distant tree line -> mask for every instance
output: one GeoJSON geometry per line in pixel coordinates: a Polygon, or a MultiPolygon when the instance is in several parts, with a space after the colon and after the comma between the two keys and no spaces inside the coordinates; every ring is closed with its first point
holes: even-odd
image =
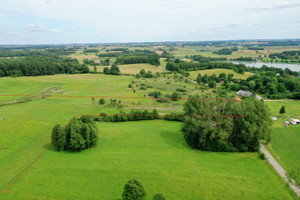
{"type": "Polygon", "coordinates": [[[241,61],[252,62],[256,62],[256,58],[250,57],[241,57],[243,56],[237,58],[233,58],[230,60],[235,61],[241,61]]]}
{"type": "Polygon", "coordinates": [[[231,48],[223,48],[221,49],[220,49],[216,51],[213,52],[213,53],[221,55],[231,55],[233,51],[231,48]]]}
{"type": "Polygon", "coordinates": [[[227,58],[225,57],[208,57],[200,55],[194,55],[186,58],[190,58],[194,60],[195,61],[201,62],[201,63],[205,62],[214,61],[227,61],[227,58]]]}
{"type": "Polygon", "coordinates": [[[68,55],[76,52],[75,51],[75,50],[71,48],[53,48],[51,49],[34,50],[28,49],[19,49],[15,50],[7,49],[0,49],[0,57],[17,57],[34,56],[43,56],[64,55],[68,55]]]}
{"type": "Polygon", "coordinates": [[[99,53],[99,50],[97,49],[84,49],[83,53],[99,53]]]}
{"type": "Polygon", "coordinates": [[[264,48],[262,47],[252,46],[247,47],[248,50],[264,50],[264,48]]]}
{"type": "Polygon", "coordinates": [[[70,58],[66,58],[55,56],[31,56],[29,57],[14,59],[0,59],[0,77],[9,76],[15,77],[20,76],[32,76],[45,75],[64,74],[87,73],[89,72],[89,68],[85,65],[78,64],[78,60],[70,58]]]}
{"type": "Polygon", "coordinates": [[[144,63],[148,63],[152,65],[160,65],[159,56],[156,54],[140,56],[125,56],[117,57],[116,63],[119,64],[123,65],[124,64],[129,64],[144,63]]]}

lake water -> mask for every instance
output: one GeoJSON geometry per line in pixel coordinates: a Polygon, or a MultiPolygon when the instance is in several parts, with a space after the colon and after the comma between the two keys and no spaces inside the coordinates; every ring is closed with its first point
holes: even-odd
{"type": "Polygon", "coordinates": [[[282,69],[288,68],[292,70],[293,71],[300,71],[300,64],[296,64],[280,63],[271,63],[255,62],[243,62],[235,61],[237,62],[232,62],[236,64],[242,63],[240,64],[245,64],[246,66],[260,68],[264,65],[268,66],[269,67],[283,68],[282,69]]]}

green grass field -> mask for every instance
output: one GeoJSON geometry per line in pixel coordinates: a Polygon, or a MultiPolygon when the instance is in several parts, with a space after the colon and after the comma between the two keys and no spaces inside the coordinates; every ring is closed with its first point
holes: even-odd
{"type": "MultiPolygon", "coordinates": [[[[42,156],[10,190],[7,194],[0,194],[0,199],[120,199],[124,185],[130,178],[135,178],[142,182],[148,194],[147,199],[151,199],[155,193],[162,193],[169,199],[293,199],[294,196],[283,181],[266,161],[260,160],[257,153],[217,153],[197,151],[191,149],[185,142],[180,130],[181,124],[177,122],[157,121],[151,121],[116,123],[99,123],[100,140],[96,147],[79,153],[73,153],[57,152],[52,149],[47,150],[42,156]]],[[[38,99],[22,103],[0,106],[0,193],[5,190],[43,150],[50,141],[50,134],[53,126],[58,123],[67,124],[70,119],[78,114],[98,114],[103,112],[109,114],[119,112],[120,108],[109,106],[98,106],[97,99],[85,98],[63,98],[51,97],[38,99]]],[[[86,74],[84,75],[63,75],[32,77],[8,78],[1,78],[0,83],[2,87],[0,94],[44,94],[48,92],[58,94],[80,96],[112,96],[143,97],[148,90],[144,91],[138,89],[134,93],[128,86],[135,78],[131,76],[113,76],[97,74],[86,74]],[[45,89],[56,87],[57,91],[45,89]]],[[[122,99],[123,109],[140,108],[159,108],[161,113],[181,108],[183,102],[179,101],[168,104],[162,104],[146,99],[122,99]]],[[[186,87],[188,93],[195,93],[200,91],[195,89],[194,85],[177,81],[167,76],[160,79],[140,79],[137,85],[146,81],[153,86],[149,91],[160,88],[170,94],[178,87],[186,87]]],[[[0,103],[17,100],[23,97],[0,97],[0,103]]]]}
{"type": "Polygon", "coordinates": [[[206,70],[190,71],[189,72],[190,76],[188,77],[194,80],[196,80],[197,77],[199,73],[203,76],[204,74],[208,74],[206,75],[211,76],[212,74],[216,74],[217,78],[221,73],[225,73],[226,75],[230,74],[230,73],[234,75],[233,78],[242,79],[246,79],[253,74],[249,72],[245,72],[244,74],[240,74],[233,71],[234,70],[224,69],[210,69],[206,70]]]}
{"type": "Polygon", "coordinates": [[[296,181],[300,186],[300,148],[299,150],[300,144],[300,125],[287,127],[283,126],[284,121],[289,121],[288,117],[300,119],[300,101],[295,101],[287,100],[285,101],[275,101],[267,102],[273,116],[277,117],[279,120],[274,122],[273,129],[272,141],[267,147],[281,165],[289,172],[293,172],[296,176],[296,181]],[[279,113],[280,106],[285,106],[286,110],[286,114],[282,115],[285,116],[282,118],[279,113]]]}
{"type": "MultiPolygon", "coordinates": [[[[180,123],[161,121],[154,121],[115,123],[99,123],[100,141],[96,147],[79,153],[71,153],[57,152],[52,149],[48,150],[14,187],[4,197],[8,199],[108,199],[120,199],[125,182],[130,179],[135,178],[142,182],[148,194],[148,200],[156,193],[163,193],[167,199],[272,199],[292,199],[285,185],[265,161],[259,160],[257,153],[215,153],[192,150],[185,142],[180,131],[180,123]]],[[[36,155],[48,141],[48,132],[39,137],[40,149],[29,147],[36,155]]],[[[20,153],[24,159],[28,158],[24,151],[20,153]]],[[[12,177],[19,173],[14,171],[12,177]]]]}

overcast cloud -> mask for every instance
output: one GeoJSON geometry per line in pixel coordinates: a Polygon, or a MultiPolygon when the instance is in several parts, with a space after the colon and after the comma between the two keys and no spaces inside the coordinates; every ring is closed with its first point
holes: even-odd
{"type": "Polygon", "coordinates": [[[269,39],[292,38],[300,38],[300,0],[229,0],[225,1],[217,0],[113,0],[106,1],[97,0],[8,0],[0,5],[0,44],[47,44],[72,43],[130,42],[166,41],[217,40],[244,39],[269,39]]]}

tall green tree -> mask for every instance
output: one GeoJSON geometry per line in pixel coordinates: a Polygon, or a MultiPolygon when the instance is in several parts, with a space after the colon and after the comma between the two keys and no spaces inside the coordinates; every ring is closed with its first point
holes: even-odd
{"type": "Polygon", "coordinates": [[[115,64],[114,63],[111,67],[110,72],[110,74],[115,75],[119,75],[120,74],[120,70],[118,66],[115,64]]]}
{"type": "Polygon", "coordinates": [[[197,75],[196,83],[197,82],[199,85],[202,81],[202,77],[200,73],[197,75]]]}

